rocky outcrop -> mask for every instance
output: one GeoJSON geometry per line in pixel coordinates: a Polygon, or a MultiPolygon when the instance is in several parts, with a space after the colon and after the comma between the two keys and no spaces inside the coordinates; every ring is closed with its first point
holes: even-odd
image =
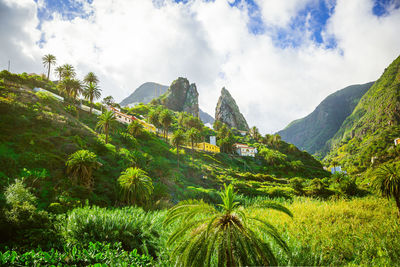
{"type": "Polygon", "coordinates": [[[152,82],[146,82],[137,88],[133,93],[123,100],[120,104],[121,106],[125,106],[140,103],[148,104],[152,99],[157,98],[166,92],[168,88],[168,86],[167,86],[152,82]]]}
{"type": "Polygon", "coordinates": [[[249,127],[244,117],[240,112],[238,107],[235,101],[226,88],[222,88],[220,97],[217,104],[216,109],[215,116],[215,120],[218,120],[226,124],[230,127],[234,127],[239,130],[248,131],[249,127]]]}
{"type": "Polygon", "coordinates": [[[171,85],[163,96],[161,96],[161,103],[168,108],[175,111],[182,111],[187,112],[191,114],[196,117],[200,116],[199,115],[198,94],[196,86],[193,82],[191,85],[186,78],[179,77],[177,80],[173,81],[171,85]]]}

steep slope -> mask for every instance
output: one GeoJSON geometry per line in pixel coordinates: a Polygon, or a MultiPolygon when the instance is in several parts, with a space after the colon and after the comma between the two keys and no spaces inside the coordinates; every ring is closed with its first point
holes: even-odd
{"type": "Polygon", "coordinates": [[[362,172],[375,165],[387,162],[399,161],[400,157],[399,150],[399,146],[394,147],[394,139],[400,137],[400,56],[392,62],[382,75],[361,99],[352,113],[343,123],[340,129],[331,140],[327,144],[331,151],[325,159],[328,162],[336,161],[347,169],[350,173],[357,173],[362,172]]]}
{"type": "Polygon", "coordinates": [[[222,88],[221,95],[218,100],[215,113],[215,120],[218,120],[226,124],[230,127],[234,127],[240,130],[247,131],[250,129],[242,113],[240,112],[235,100],[233,98],[227,89],[222,88]]]}
{"type": "Polygon", "coordinates": [[[123,100],[121,101],[120,105],[123,106],[136,103],[142,103],[146,104],[150,102],[151,100],[160,96],[166,92],[168,88],[168,86],[167,86],[152,82],[146,82],[138,87],[133,93],[123,100]]]}
{"type": "Polygon", "coordinates": [[[349,86],[330,95],[319,104],[314,111],[304,118],[293,121],[284,129],[278,132],[282,139],[297,146],[301,149],[305,150],[312,154],[318,152],[323,149],[327,141],[334,136],[339,129],[343,122],[352,112],[361,98],[373,84],[373,82],[369,83],[349,86]]]}
{"type": "MultiPolygon", "coordinates": [[[[120,103],[121,106],[127,106],[131,104],[140,103],[148,104],[152,100],[159,97],[167,92],[168,86],[152,82],[146,82],[140,86],[130,95],[127,98],[123,99],[120,103]]],[[[199,115],[204,124],[208,123],[213,124],[214,118],[209,114],[203,111],[199,107],[199,115]]]]}

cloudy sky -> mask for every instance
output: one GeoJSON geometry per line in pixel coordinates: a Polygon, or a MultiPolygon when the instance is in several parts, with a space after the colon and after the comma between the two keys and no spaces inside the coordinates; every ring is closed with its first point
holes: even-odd
{"type": "Polygon", "coordinates": [[[186,77],[197,85],[200,96],[200,106],[214,116],[216,103],[223,85],[231,92],[250,126],[257,125],[263,133],[270,133],[280,130],[293,120],[307,115],[328,95],[348,85],[377,80],[387,65],[400,55],[400,0],[192,0],[89,0],[0,0],[0,69],[6,69],[10,59],[12,72],[45,73],[40,57],[49,53],[56,56],[58,64],[68,63],[74,65],[80,78],[91,70],[99,76],[104,96],[111,95],[119,102],[144,82],[153,81],[168,85],[178,77],[186,77]]]}

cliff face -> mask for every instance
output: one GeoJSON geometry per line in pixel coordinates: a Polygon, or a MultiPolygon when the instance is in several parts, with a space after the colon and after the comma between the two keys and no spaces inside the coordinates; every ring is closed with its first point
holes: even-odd
{"type": "Polygon", "coordinates": [[[301,149],[313,154],[319,153],[323,154],[327,152],[322,151],[327,141],[335,135],[341,126],[344,120],[351,114],[361,98],[373,84],[373,82],[357,85],[352,85],[338,91],[330,95],[321,102],[312,113],[305,117],[292,122],[284,129],[278,132],[284,141],[294,144],[301,149]]]}
{"type": "Polygon", "coordinates": [[[223,87],[221,91],[221,95],[219,98],[216,108],[215,116],[215,120],[218,120],[226,124],[230,127],[234,127],[240,130],[247,131],[250,129],[244,117],[240,112],[238,107],[235,101],[228,91],[223,87]]]}
{"type": "Polygon", "coordinates": [[[168,108],[175,111],[182,111],[190,113],[194,116],[198,117],[199,115],[198,94],[196,86],[193,82],[191,85],[186,78],[179,77],[178,79],[174,81],[168,89],[166,93],[161,97],[161,103],[168,108]]]}

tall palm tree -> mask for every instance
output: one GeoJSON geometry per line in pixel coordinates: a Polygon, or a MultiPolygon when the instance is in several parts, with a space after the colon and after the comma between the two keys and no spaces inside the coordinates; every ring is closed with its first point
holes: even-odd
{"type": "Polygon", "coordinates": [[[147,173],[139,168],[133,168],[131,167],[122,172],[118,179],[118,181],[122,189],[123,193],[123,200],[132,205],[135,204],[143,204],[148,200],[154,189],[151,178],[147,174],[147,173]]]}
{"type": "Polygon", "coordinates": [[[70,97],[72,94],[72,92],[74,84],[73,79],[66,77],[57,85],[60,91],[64,93],[65,95],[70,97]]]}
{"type": "Polygon", "coordinates": [[[254,126],[249,130],[251,131],[249,131],[252,138],[256,140],[258,140],[260,135],[259,133],[259,129],[255,126],[254,126]]]}
{"type": "Polygon", "coordinates": [[[56,57],[54,55],[48,54],[44,56],[43,55],[42,60],[43,64],[45,68],[48,68],[48,73],[47,78],[49,81],[50,69],[51,69],[51,65],[55,65],[56,61],[56,57]]]}
{"type": "Polygon", "coordinates": [[[376,173],[376,176],[373,182],[374,187],[380,192],[382,196],[389,199],[392,197],[394,198],[398,209],[398,215],[400,218],[400,165],[396,165],[392,164],[392,165],[387,164],[380,167],[376,173]]]}
{"type": "Polygon", "coordinates": [[[75,70],[73,66],[69,64],[64,64],[63,66],[62,64],[63,72],[62,74],[63,78],[68,78],[66,77],[73,78],[77,75],[76,74],[75,70]]]}
{"type": "Polygon", "coordinates": [[[58,66],[55,70],[55,72],[58,76],[59,77],[59,81],[58,82],[60,83],[63,76],[62,77],[64,69],[62,66],[58,66]]]}
{"type": "Polygon", "coordinates": [[[191,128],[186,134],[191,143],[191,147],[192,161],[193,163],[193,155],[194,147],[194,143],[199,141],[201,137],[200,132],[200,131],[195,128],[191,128]]]}
{"type": "Polygon", "coordinates": [[[178,130],[174,132],[172,136],[171,143],[176,147],[177,151],[177,164],[179,170],[179,148],[184,142],[186,138],[184,132],[182,130],[178,129],[178,130]]]}
{"type": "MultiPolygon", "coordinates": [[[[178,222],[178,226],[168,239],[167,245],[173,248],[171,255],[173,261],[173,265],[184,266],[255,266],[278,265],[277,260],[271,249],[270,244],[262,238],[263,233],[267,235],[274,241],[289,254],[289,248],[281,237],[276,229],[268,222],[252,216],[234,200],[236,196],[233,185],[224,185],[224,189],[219,194],[222,200],[222,204],[217,205],[221,208],[217,209],[201,200],[191,200],[183,201],[169,210],[164,221],[164,225],[169,225],[178,222]]],[[[271,202],[258,203],[258,208],[272,209],[283,212],[292,217],[291,211],[279,204],[271,202]]]]}
{"type": "Polygon", "coordinates": [[[98,77],[92,72],[90,72],[85,76],[83,81],[87,84],[93,83],[96,84],[99,82],[98,77]]]}
{"type": "Polygon", "coordinates": [[[92,82],[88,82],[90,83],[84,87],[86,88],[83,91],[83,95],[90,103],[90,113],[92,113],[93,104],[93,100],[96,99],[100,98],[101,94],[101,90],[98,86],[98,85],[92,82]]]}
{"type": "Polygon", "coordinates": [[[99,120],[96,126],[96,129],[100,129],[101,131],[105,133],[106,137],[105,142],[107,145],[108,141],[109,131],[113,129],[116,123],[117,122],[113,112],[108,110],[103,113],[103,114],[99,116],[99,120]]]}
{"type": "Polygon", "coordinates": [[[171,124],[173,119],[171,114],[169,110],[167,108],[160,113],[159,118],[160,122],[163,127],[164,133],[164,138],[167,142],[168,140],[168,129],[171,124]]]}
{"type": "Polygon", "coordinates": [[[156,133],[158,137],[158,128],[160,128],[160,109],[155,109],[150,112],[148,116],[148,121],[152,124],[157,128],[157,132],[156,133]]]}
{"type": "Polygon", "coordinates": [[[80,150],[70,155],[66,164],[67,170],[67,174],[71,175],[73,182],[78,183],[82,183],[86,188],[91,189],[94,183],[93,178],[93,170],[94,170],[100,167],[100,163],[97,161],[97,157],[94,153],[87,150],[80,150]]]}

